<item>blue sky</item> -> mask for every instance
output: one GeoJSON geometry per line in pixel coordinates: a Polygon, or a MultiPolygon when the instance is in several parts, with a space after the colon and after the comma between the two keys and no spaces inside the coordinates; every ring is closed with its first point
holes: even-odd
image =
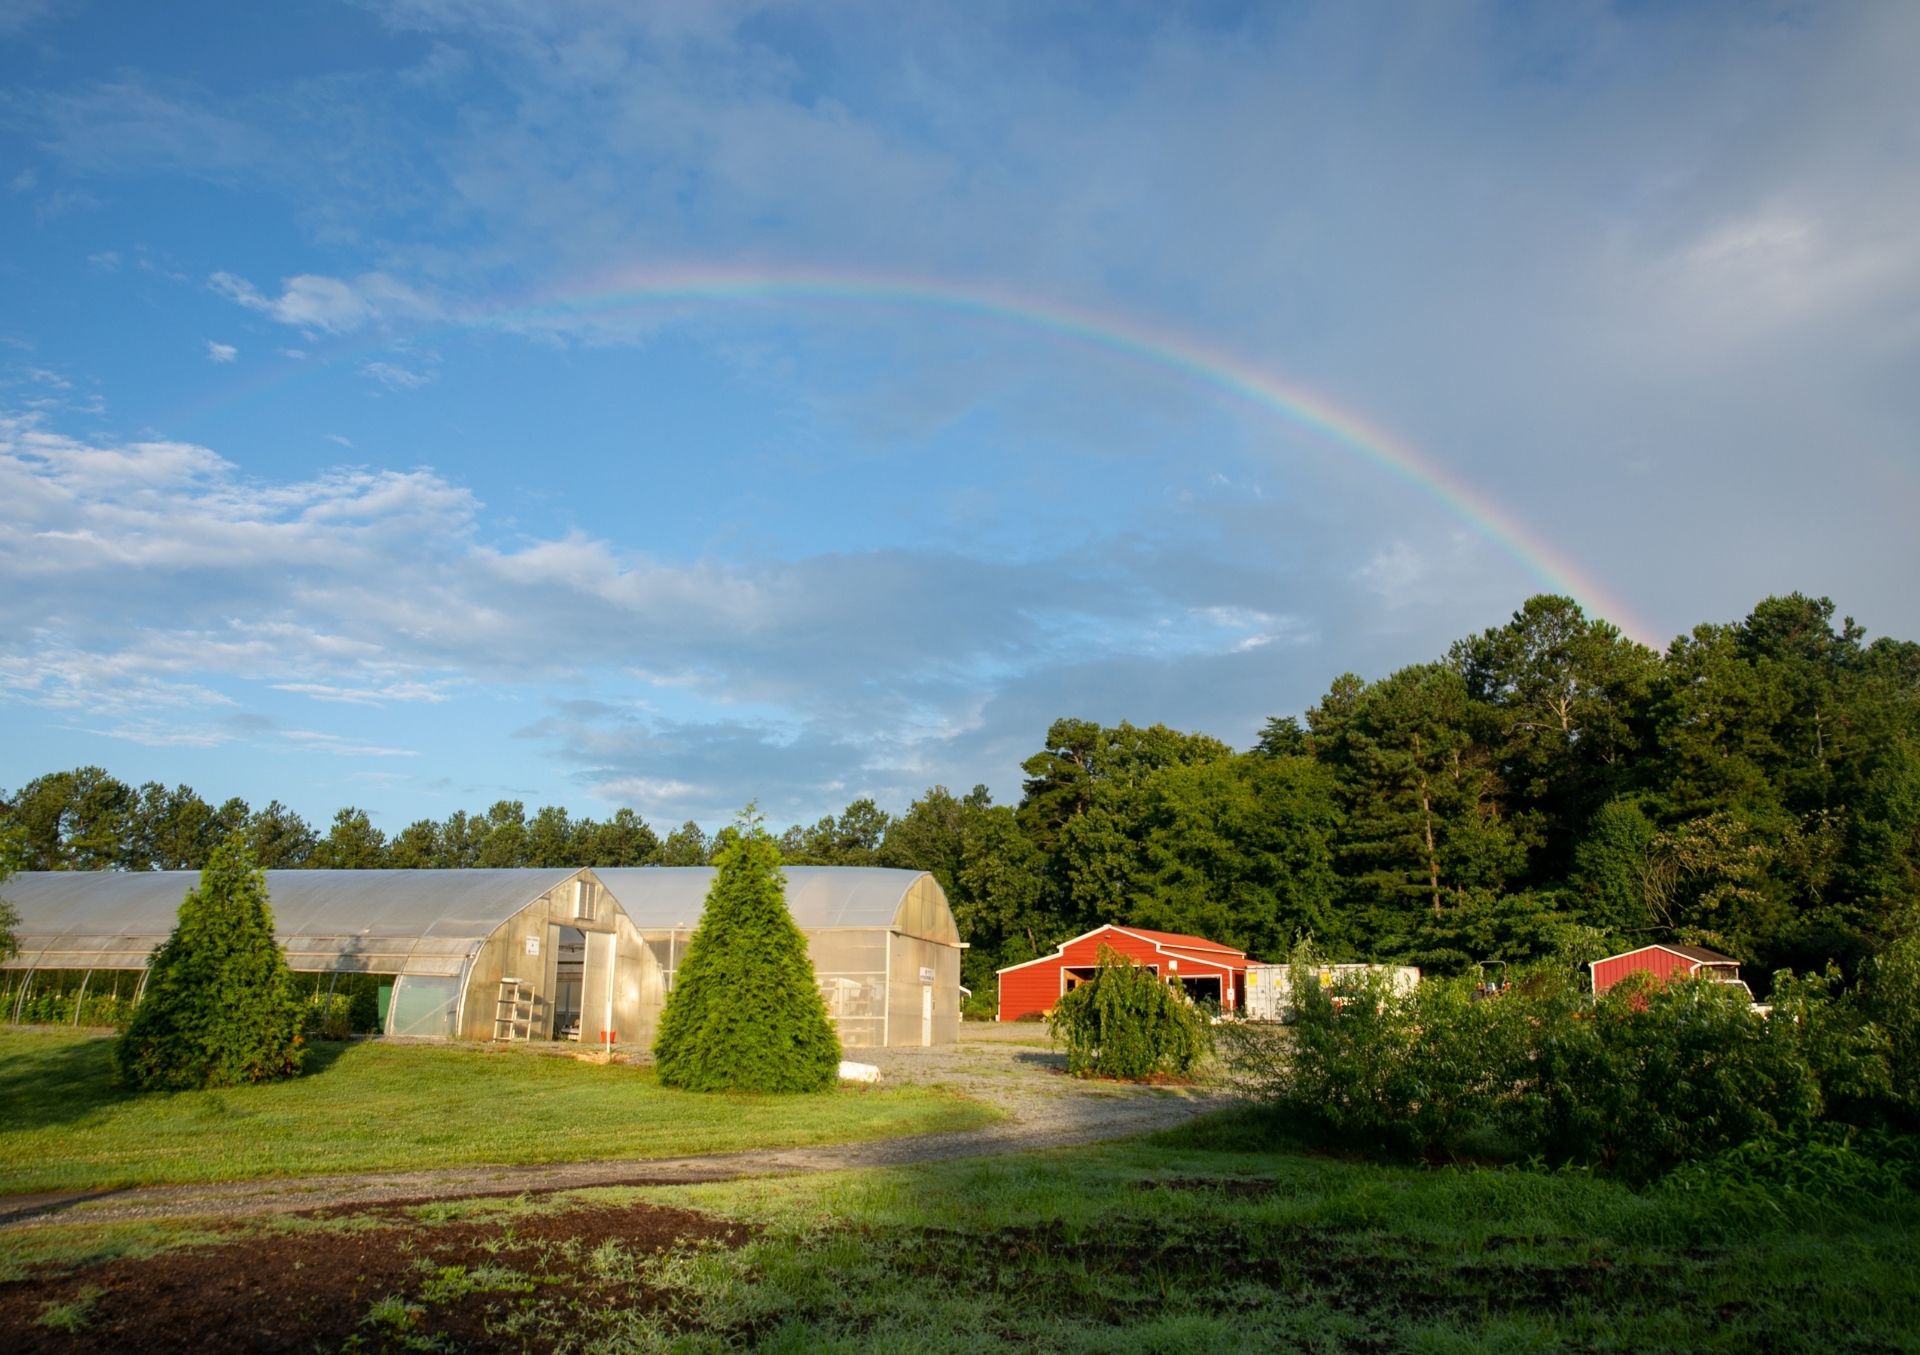
{"type": "Polygon", "coordinates": [[[80,763],[327,816],[351,802],[388,828],[505,798],[716,824],[752,798],[777,822],[813,819],[865,794],[896,810],[933,782],[1018,795],[1019,765],[1058,715],[1177,724],[1246,745],[1267,715],[1301,712],[1344,670],[1376,677],[1505,618],[1542,579],[1482,521],[1326,434],[1172,365],[1000,313],[922,304],[883,280],[1110,323],[1271,376],[1391,432],[1438,477],[1549,548],[1560,583],[1652,642],[1790,589],[1830,595],[1874,634],[1919,635],[1920,379],[1920,9],[1909,4],[961,6],[451,2],[137,5],[0,1],[0,786],[80,763]],[[691,296],[595,306],[628,279],[697,273],[841,278],[841,292],[691,296]]]}

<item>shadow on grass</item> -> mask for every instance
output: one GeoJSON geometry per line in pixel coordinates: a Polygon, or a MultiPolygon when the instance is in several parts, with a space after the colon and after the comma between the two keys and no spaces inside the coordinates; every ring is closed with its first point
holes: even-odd
{"type": "MultiPolygon", "coordinates": [[[[136,1091],[117,1084],[112,1059],[115,1036],[105,1035],[77,1040],[51,1040],[19,1049],[0,1061],[0,1135],[72,1124],[103,1108],[156,1093],[136,1091]]],[[[338,1062],[349,1046],[343,1042],[323,1042],[307,1045],[301,1077],[322,1076],[338,1062]]]]}

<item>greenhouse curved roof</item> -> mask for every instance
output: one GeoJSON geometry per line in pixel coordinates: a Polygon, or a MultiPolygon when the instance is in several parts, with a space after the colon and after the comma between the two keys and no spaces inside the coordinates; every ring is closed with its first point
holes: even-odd
{"type": "MultiPolygon", "coordinates": [[[[265,872],[276,935],[296,970],[354,969],[385,973],[456,974],[469,951],[522,907],[581,872],[576,869],[474,869],[466,870],[277,870],[265,872]]],[[[184,895],[199,883],[198,871],[153,872],[22,872],[0,885],[0,894],[18,911],[20,953],[9,966],[65,969],[139,967],[172,930],[184,895]]]]}
{"type": "MultiPolygon", "coordinates": [[[[889,929],[953,945],[960,941],[944,892],[931,874],[907,869],[793,866],[784,868],[788,909],[801,929],[862,928],[889,929]]],[[[642,867],[634,868],[596,868],[594,873],[641,931],[684,929],[697,924],[716,871],[710,867],[642,867]]]]}
{"type": "MultiPolygon", "coordinates": [[[[696,926],[715,873],[714,869],[648,867],[597,869],[281,870],[265,872],[277,936],[295,970],[455,975],[473,949],[522,908],[577,875],[595,877],[642,932],[696,926]]],[[[174,926],[181,901],[200,878],[196,871],[157,872],[21,872],[0,885],[0,895],[16,909],[20,952],[6,967],[51,969],[140,968],[174,926]]],[[[944,893],[931,875],[916,871],[866,868],[787,867],[788,906],[801,929],[884,928],[951,944],[960,942],[944,893]]]]}

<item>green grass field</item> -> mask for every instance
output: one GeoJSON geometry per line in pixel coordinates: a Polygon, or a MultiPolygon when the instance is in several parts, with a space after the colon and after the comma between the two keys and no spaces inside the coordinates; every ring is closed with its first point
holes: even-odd
{"type": "MultiPolygon", "coordinates": [[[[1403,1169],[1237,1145],[1232,1116],[1133,1143],[940,1165],[663,1188],[606,1188],[537,1199],[442,1202],[413,1209],[411,1231],[373,1234],[357,1219],[258,1220],[245,1225],[259,1240],[333,1230],[387,1238],[409,1258],[400,1282],[364,1299],[356,1321],[371,1341],[398,1330],[419,1350],[474,1339],[477,1306],[486,1306],[486,1341],[590,1351],[876,1351],[978,1355],[986,1351],[1185,1352],[1305,1350],[1329,1352],[1634,1351],[1920,1351],[1920,1205],[1911,1197],[1853,1201],[1727,1191],[1633,1190],[1593,1175],[1504,1168],[1403,1169]],[[594,1234],[533,1244],[541,1216],[606,1217],[608,1206],[688,1207],[755,1225],[745,1246],[629,1247],[594,1234]],[[479,1272],[449,1264],[436,1237],[484,1228],[486,1304],[472,1293],[479,1272]]],[[[89,1228],[52,1224],[0,1237],[1,1273],[50,1264],[68,1276],[69,1307],[85,1299],[88,1264],[217,1240],[189,1225],[174,1238],[152,1223],[89,1228]]]]}
{"type": "Polygon", "coordinates": [[[1739,1192],[1638,1191],[1585,1173],[1387,1167],[1295,1152],[1216,1151],[1192,1146],[1220,1140],[1217,1121],[1149,1140],[1093,1150],[821,1178],[749,1181],[643,1192],[648,1198],[760,1221],[768,1230],[747,1248],[660,1259],[652,1275],[683,1294],[672,1320],[696,1335],[669,1340],[664,1327],[609,1320],[610,1348],[720,1349],[745,1334],[760,1348],[781,1350],[1052,1351],[1326,1350],[1357,1351],[1721,1350],[1730,1352],[1920,1350],[1920,1200],[1809,1201],[1739,1192]]]}
{"type": "Polygon", "coordinates": [[[112,1085],[109,1038],[96,1034],[0,1031],[0,1194],[498,1163],[528,1164],[608,1158],[646,1158],[837,1142],[976,1127],[996,1119],[997,1111],[953,1095],[921,1089],[844,1088],[803,1098],[693,1095],[660,1088],[650,1071],[526,1053],[372,1042],[313,1047],[303,1076],[290,1081],[218,1091],[135,1094],[112,1085]]]}

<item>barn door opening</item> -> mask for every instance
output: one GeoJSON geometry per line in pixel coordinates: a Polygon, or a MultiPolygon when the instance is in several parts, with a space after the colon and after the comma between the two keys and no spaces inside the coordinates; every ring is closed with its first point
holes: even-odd
{"type": "Polygon", "coordinates": [[[1182,976],[1177,980],[1188,999],[1208,1011],[1217,1013],[1222,1009],[1223,987],[1220,977],[1182,976]]]}

